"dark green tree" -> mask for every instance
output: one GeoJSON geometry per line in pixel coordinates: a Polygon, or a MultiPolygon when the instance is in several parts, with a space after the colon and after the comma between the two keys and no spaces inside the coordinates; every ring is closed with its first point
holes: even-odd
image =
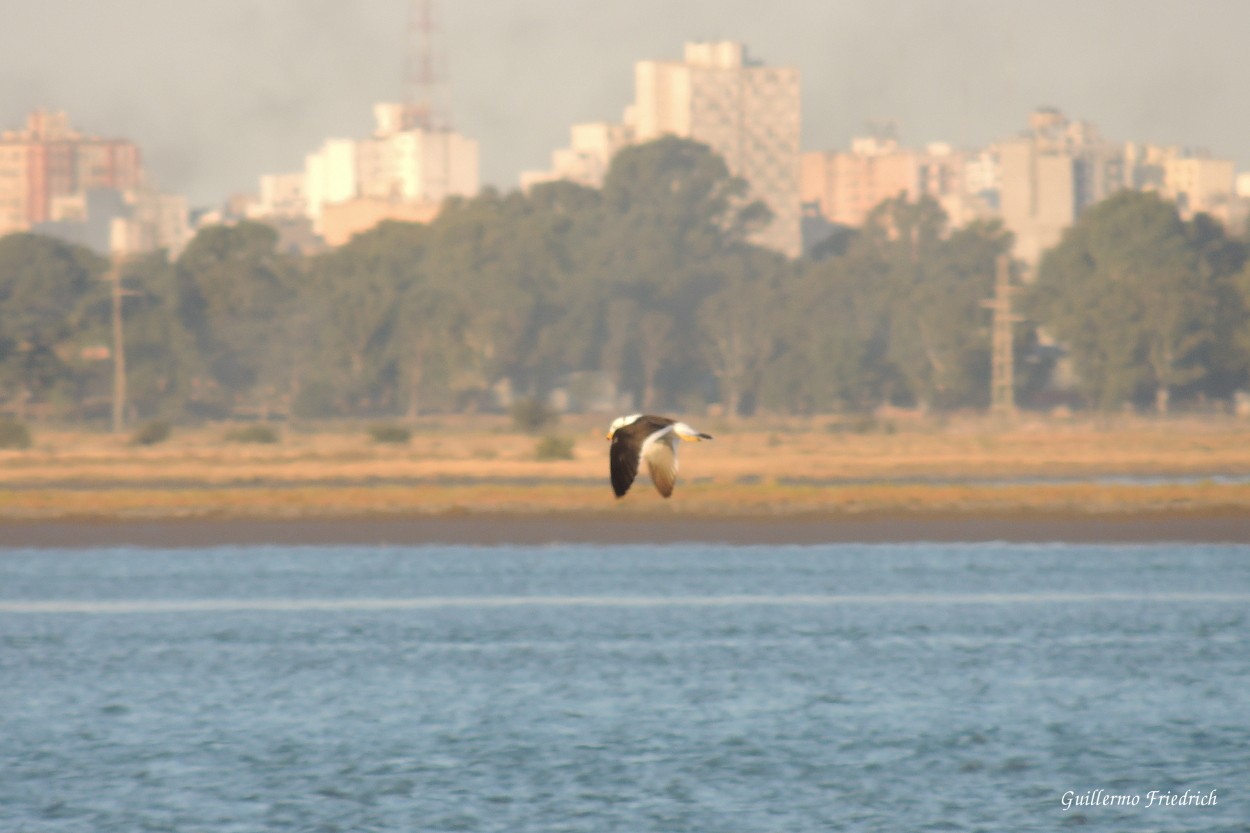
{"type": "Polygon", "coordinates": [[[707,365],[716,380],[720,399],[727,416],[732,418],[742,412],[746,401],[758,403],[766,369],[782,341],[782,304],[792,279],[782,257],[763,250],[742,247],[735,257],[721,257],[723,285],[701,303],[698,316],[699,335],[707,365]]]}
{"type": "Polygon", "coordinates": [[[912,204],[901,198],[885,201],[870,214],[863,233],[854,243],[848,256],[859,268],[878,272],[877,285],[891,296],[882,308],[888,317],[888,360],[906,385],[908,396],[922,407],[948,408],[983,403],[988,385],[988,334],[981,302],[992,292],[995,259],[1009,247],[1009,239],[999,226],[977,224],[949,233],[945,214],[933,198],[925,197],[912,204]]]}
{"type": "Polygon", "coordinates": [[[1098,408],[1111,409],[1136,398],[1151,399],[1157,412],[1167,413],[1173,391],[1238,374],[1233,362],[1214,357],[1231,356],[1229,344],[1216,341],[1229,338],[1237,325],[1227,317],[1236,310],[1220,309],[1221,298],[1232,300],[1232,279],[1245,255],[1221,240],[1223,234],[1204,217],[1186,224],[1173,205],[1153,194],[1124,191],[1091,208],[1043,258],[1029,306],[1035,318],[1069,349],[1086,398],[1098,408]]]}
{"type": "Polygon", "coordinates": [[[1203,281],[1209,286],[1214,310],[1211,335],[1199,349],[1196,359],[1206,370],[1198,385],[1181,390],[1182,395],[1198,394],[1225,401],[1250,381],[1250,286],[1245,283],[1248,250],[1246,240],[1228,235],[1223,226],[1206,215],[1200,214],[1187,224],[1186,233],[1196,256],[1196,267],[1205,277],[1203,281]]]}
{"type": "Polygon", "coordinates": [[[746,181],[731,175],[724,161],[702,143],[669,137],[622,150],[614,158],[603,187],[603,212],[587,268],[602,291],[600,306],[606,340],[599,367],[617,372],[618,378],[633,387],[639,403],[655,405],[662,396],[697,387],[697,380],[708,372],[697,311],[707,298],[721,289],[748,244],[747,237],[770,219],[764,203],[750,200],[746,181]]]}
{"type": "Polygon", "coordinates": [[[397,402],[399,365],[404,355],[392,349],[401,321],[405,293],[417,278],[427,234],[425,225],[386,221],[334,251],[317,258],[302,289],[300,305],[310,319],[313,328],[308,337],[307,355],[316,357],[315,365],[300,364],[301,383],[331,384],[338,391],[345,407],[372,410],[392,410],[397,402]]]}
{"type": "MultiPolygon", "coordinates": [[[[121,267],[123,325],[127,378],[127,400],[134,417],[146,418],[160,416],[171,417],[181,414],[190,396],[190,369],[195,366],[195,346],[190,334],[182,325],[178,310],[178,299],[174,270],[162,251],[128,259],[121,267]]],[[[95,306],[102,332],[108,315],[109,299],[95,306]]]]}
{"type": "Polygon", "coordinates": [[[855,267],[844,257],[834,257],[807,264],[779,293],[782,313],[777,323],[778,346],[764,376],[761,388],[762,401],[771,408],[798,413],[867,410],[880,402],[884,395],[887,366],[889,296],[876,281],[876,273],[855,267]]]}
{"type": "Polygon", "coordinates": [[[277,233],[267,225],[245,221],[233,226],[211,226],[200,231],[175,262],[179,316],[194,341],[197,367],[193,368],[192,398],[201,405],[222,413],[256,396],[269,400],[286,390],[290,375],[288,352],[282,348],[289,333],[284,326],[293,321],[289,304],[297,287],[295,262],[276,251],[277,233]]]}
{"type": "Polygon", "coordinates": [[[76,397],[81,376],[75,366],[81,367],[80,348],[87,346],[91,303],[106,290],[100,279],[108,269],[107,261],[84,248],[39,235],[21,233],[0,237],[0,375],[21,420],[28,402],[45,400],[59,390],[69,397],[76,397]]]}
{"type": "Polygon", "coordinates": [[[537,286],[542,292],[541,302],[534,310],[532,346],[524,368],[534,394],[540,395],[568,372],[594,366],[600,337],[599,308],[605,296],[594,266],[594,247],[602,231],[603,207],[600,191],[568,182],[538,184],[527,194],[528,206],[524,223],[520,229],[529,269],[543,272],[544,278],[537,286]]]}

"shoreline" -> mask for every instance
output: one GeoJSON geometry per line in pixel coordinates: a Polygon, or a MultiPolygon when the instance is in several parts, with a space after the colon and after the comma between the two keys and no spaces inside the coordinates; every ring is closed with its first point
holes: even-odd
{"type": "Polygon", "coordinates": [[[693,543],[753,545],[794,545],[838,543],[980,542],[1043,543],[1250,543],[1250,513],[1235,511],[1162,511],[1090,514],[1067,512],[977,512],[911,513],[903,511],[848,514],[810,513],[773,516],[722,516],[691,514],[655,516],[601,512],[464,512],[422,515],[325,518],[207,517],[146,519],[88,518],[0,521],[0,554],[6,549],[85,549],[126,546],[173,549],[220,546],[381,546],[458,545],[473,546],[569,544],[648,544],[693,543]]]}

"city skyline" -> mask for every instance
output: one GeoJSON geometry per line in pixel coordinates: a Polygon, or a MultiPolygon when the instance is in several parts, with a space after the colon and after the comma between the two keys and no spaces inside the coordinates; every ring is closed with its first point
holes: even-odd
{"type": "MultiPolygon", "coordinates": [[[[974,0],[948,4],[847,2],[835,5],[797,0],[771,5],[766,20],[757,19],[758,3],[650,0],[586,7],[571,0],[440,3],[442,51],[446,53],[452,116],[456,129],[482,143],[482,183],[506,190],[516,188],[520,171],[543,166],[575,123],[616,118],[632,97],[635,61],[678,57],[686,40],[739,39],[765,64],[797,66],[802,74],[803,149],[843,148],[874,119],[894,119],[904,144],[946,141],[961,147],[977,147],[1016,134],[1034,108],[1047,104],[1097,124],[1108,138],[1203,147],[1250,170],[1250,111],[1234,106],[1238,39],[1250,21],[1250,8],[1231,2],[1061,2],[1000,5],[974,0]]],[[[222,0],[214,5],[178,1],[156,5],[130,0],[84,6],[63,0],[46,0],[12,10],[0,42],[0,76],[7,80],[0,101],[0,125],[15,129],[36,106],[67,110],[81,130],[90,134],[133,139],[143,150],[145,167],[161,189],[186,193],[195,206],[217,205],[233,192],[254,191],[260,174],[300,168],[304,156],[329,137],[361,135],[368,130],[372,103],[401,97],[407,1],[391,0],[348,8],[331,0],[222,0]]]]}

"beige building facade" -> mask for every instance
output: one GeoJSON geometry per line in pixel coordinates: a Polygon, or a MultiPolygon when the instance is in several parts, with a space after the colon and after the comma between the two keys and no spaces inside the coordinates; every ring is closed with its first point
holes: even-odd
{"type": "Polygon", "coordinates": [[[144,188],[124,192],[127,209],[122,216],[111,219],[110,234],[110,251],[131,254],[164,249],[170,258],[177,258],[195,234],[189,222],[189,206],[185,195],[166,193],[144,188]]]}
{"type": "Polygon", "coordinates": [[[1064,230],[1075,221],[1078,210],[1075,184],[1075,161],[1071,154],[1061,150],[1044,150],[1028,137],[999,142],[997,146],[1001,174],[1000,211],[1004,224],[1015,236],[1014,256],[1030,264],[1036,264],[1042,252],[1058,243],[1064,230]]]}
{"type": "Polygon", "coordinates": [[[976,167],[968,166],[969,155],[944,143],[933,143],[919,151],[901,147],[895,138],[861,137],[853,140],[850,151],[808,152],[802,155],[801,197],[804,205],[817,212],[826,222],[854,227],[862,226],[871,212],[884,201],[900,197],[912,201],[926,195],[936,200],[947,216],[949,225],[955,228],[993,213],[978,184],[981,178],[994,179],[994,172],[987,174],[980,158],[976,167]]]}
{"type": "Polygon", "coordinates": [[[811,205],[829,222],[854,227],[861,227],[873,209],[883,201],[901,196],[913,201],[917,197],[919,182],[919,160],[916,153],[900,147],[894,139],[856,138],[849,152],[809,152],[802,154],[800,196],[803,203],[811,205]]]}
{"type": "Polygon", "coordinates": [[[767,204],[773,215],[773,220],[753,241],[793,257],[801,253],[800,160],[801,119],[800,76],[798,68],[766,66],[752,59],[741,42],[724,41],[686,44],[683,61],[642,61],[635,65],[635,100],[626,115],[635,142],[651,141],[668,134],[705,143],[724,158],[731,172],[747,181],[753,197],[767,204]]]}
{"type": "Polygon", "coordinates": [[[1234,195],[1236,174],[1232,160],[1218,159],[1203,155],[1188,155],[1169,158],[1164,164],[1163,191],[1167,197],[1176,201],[1182,215],[1189,217],[1197,213],[1207,213],[1224,220],[1234,195]]]}
{"type": "Polygon", "coordinates": [[[320,235],[326,245],[334,247],[346,244],[356,235],[369,230],[386,220],[420,223],[428,223],[438,215],[441,204],[434,202],[405,202],[378,198],[361,197],[325,205],[320,224],[320,235]]]}

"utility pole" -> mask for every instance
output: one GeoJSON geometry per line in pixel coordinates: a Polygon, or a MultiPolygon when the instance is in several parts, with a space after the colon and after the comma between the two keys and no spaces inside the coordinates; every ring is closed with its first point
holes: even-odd
{"type": "Polygon", "coordinates": [[[112,433],[121,433],[124,429],[127,394],[122,305],[124,295],[139,294],[122,288],[122,268],[126,260],[125,255],[115,251],[111,258],[112,264],[106,278],[111,284],[113,382],[112,391],[112,433]]]}
{"type": "Polygon", "coordinates": [[[1014,417],[1016,413],[1014,397],[1014,341],[1013,324],[1021,318],[1012,312],[1012,297],[1018,288],[1011,284],[1011,265],[1009,256],[1003,253],[997,260],[994,298],[981,301],[981,305],[992,310],[991,395],[991,414],[1004,417],[1014,417]]]}

